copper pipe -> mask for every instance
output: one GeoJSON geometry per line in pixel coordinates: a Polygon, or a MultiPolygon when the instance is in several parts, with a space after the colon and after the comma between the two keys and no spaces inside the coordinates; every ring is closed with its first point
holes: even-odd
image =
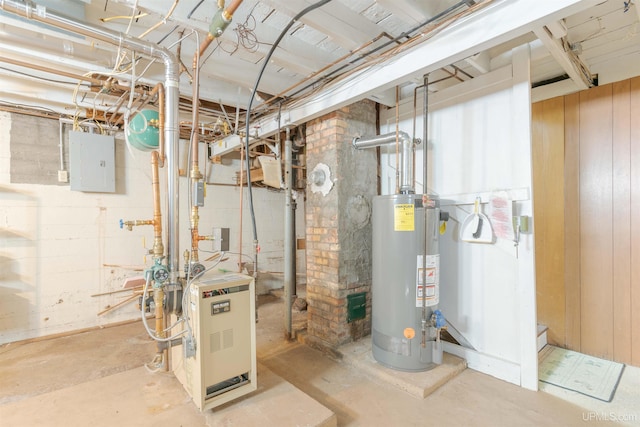
{"type": "Polygon", "coordinates": [[[206,38],[205,39],[201,44],[197,53],[198,53],[201,57],[214,39],[215,37],[210,33],[208,33],[206,38]]]}
{"type": "Polygon", "coordinates": [[[153,220],[130,220],[128,221],[123,221],[121,226],[125,226],[131,232],[134,226],[150,225],[154,225],[154,224],[153,220]]]}
{"type": "Polygon", "coordinates": [[[184,30],[182,30],[179,35],[179,39],[181,40],[176,49],[176,56],[180,64],[180,75],[181,73],[186,72],[189,77],[190,80],[192,80],[192,76],[188,71],[187,67],[184,64],[181,59],[181,53],[182,39],[184,34],[184,30]]]}
{"type": "Polygon", "coordinates": [[[131,231],[134,226],[151,225],[154,227],[154,244],[151,252],[154,258],[160,258],[164,256],[164,247],[162,239],[162,220],[161,207],[160,188],[159,169],[158,167],[160,154],[156,151],[151,152],[152,178],[152,187],[154,214],[152,220],[144,220],[122,221],[121,227],[125,226],[131,231]]]}
{"type": "Polygon", "coordinates": [[[198,210],[198,206],[192,206],[191,215],[191,250],[190,261],[193,263],[199,261],[198,248],[199,238],[198,225],[199,219],[198,210]]]}
{"type": "MultiPolygon", "coordinates": [[[[138,99],[137,104],[132,110],[131,116],[135,115],[136,114],[144,108],[151,100],[150,96],[146,96],[146,97],[138,99]]],[[[124,121],[124,113],[118,120],[115,124],[118,125],[124,121]]]]}
{"type": "MultiPolygon", "coordinates": [[[[199,125],[199,77],[200,59],[215,37],[220,35],[208,33],[206,39],[200,44],[199,48],[194,55],[192,67],[193,67],[193,81],[192,112],[191,153],[192,158],[190,176],[190,181],[203,179],[199,169],[199,137],[197,128],[199,125]]],[[[197,205],[192,205],[191,210],[191,262],[198,262],[198,241],[206,239],[199,236],[198,226],[199,218],[197,205]]],[[[229,7],[221,12],[222,17],[227,23],[231,21],[232,16],[235,11],[242,2],[242,0],[234,0],[229,7]]],[[[218,5],[224,4],[219,0],[218,5]]],[[[224,28],[219,31],[221,33],[224,28]]]]}
{"type": "Polygon", "coordinates": [[[127,97],[123,96],[129,92],[125,92],[116,105],[113,112],[110,117],[108,121],[108,123],[111,123],[115,118],[119,110],[122,106],[126,99],[126,98],[127,97]]]}
{"type": "Polygon", "coordinates": [[[235,0],[224,10],[223,15],[227,20],[231,20],[233,15],[243,0],[235,0]]]}
{"type": "Polygon", "coordinates": [[[70,78],[77,80],[81,80],[99,85],[103,85],[104,81],[96,78],[88,77],[67,72],[33,64],[9,58],[4,57],[0,60],[6,63],[49,73],[70,78]]]}
{"type": "Polygon", "coordinates": [[[151,99],[156,93],[158,94],[159,122],[159,155],[158,164],[160,168],[164,167],[165,155],[164,130],[165,130],[165,93],[164,86],[160,81],[153,89],[150,93],[151,99]]]}
{"type": "Polygon", "coordinates": [[[157,258],[164,256],[164,249],[162,239],[162,220],[161,209],[160,192],[159,173],[158,168],[160,155],[157,151],[153,151],[151,155],[152,171],[152,184],[153,196],[154,214],[153,218],[154,234],[153,256],[157,258]]]}
{"type": "MultiPolygon", "coordinates": [[[[228,24],[232,19],[233,15],[243,0],[234,0],[226,9],[221,12],[222,17],[228,24]]],[[[199,55],[202,56],[211,43],[218,35],[214,35],[209,32],[205,40],[201,44],[199,48],[199,55]]],[[[224,1],[218,1],[219,8],[221,4],[224,5],[224,1]]]]}
{"type": "Polygon", "coordinates": [[[387,33],[383,32],[373,39],[365,43],[354,50],[344,55],[301,80],[265,101],[264,104],[268,104],[275,100],[284,96],[291,90],[297,87],[315,77],[321,73],[343,61],[376,42],[383,37],[386,37],[390,39],[394,38],[387,33]]]}
{"type": "Polygon", "coordinates": [[[164,325],[164,292],[163,287],[154,288],[154,293],[153,295],[155,307],[155,331],[156,337],[161,338],[165,338],[164,325]]]}
{"type": "MultiPolygon", "coordinates": [[[[192,107],[193,109],[192,113],[193,117],[192,123],[191,142],[191,173],[190,177],[194,179],[198,179],[201,177],[199,169],[199,135],[198,131],[199,121],[199,105],[198,83],[199,78],[196,77],[193,84],[193,103],[192,107]]],[[[195,73],[199,73],[196,66],[195,73]]]]}
{"type": "Polygon", "coordinates": [[[244,160],[244,146],[240,150],[241,154],[240,165],[241,165],[240,172],[240,210],[239,233],[239,250],[238,248],[239,255],[239,259],[238,263],[239,267],[239,272],[242,273],[242,235],[243,213],[243,196],[244,192],[243,185],[244,160]]]}
{"type": "Polygon", "coordinates": [[[19,108],[12,106],[4,104],[0,100],[0,111],[13,112],[20,114],[43,118],[52,119],[61,118],[63,115],[56,113],[49,113],[28,109],[27,107],[23,108],[19,108]]]}
{"type": "MultiPolygon", "coordinates": [[[[202,176],[199,170],[199,136],[197,127],[199,122],[199,65],[200,58],[210,43],[208,36],[207,39],[201,45],[199,50],[194,54],[193,63],[193,77],[192,86],[193,90],[192,101],[192,118],[191,141],[191,168],[189,176],[189,192],[195,180],[199,180],[202,176]]],[[[199,238],[198,240],[199,232],[198,227],[199,217],[197,204],[192,204],[191,209],[190,225],[191,227],[191,246],[190,263],[199,262],[198,246],[199,238]]]]}
{"type": "MultiPolygon", "coordinates": [[[[6,63],[44,72],[87,82],[104,87],[108,86],[104,84],[109,81],[92,77],[84,76],[68,72],[34,64],[25,62],[19,60],[2,57],[0,61],[6,63]]],[[[128,91],[131,87],[117,84],[113,84],[109,87],[124,91],[128,91]]],[[[136,89],[136,93],[144,93],[144,91],[140,89],[136,89]]]]}

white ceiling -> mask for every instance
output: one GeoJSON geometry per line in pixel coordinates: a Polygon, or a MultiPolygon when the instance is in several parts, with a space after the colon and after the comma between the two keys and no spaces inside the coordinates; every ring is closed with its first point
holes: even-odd
{"type": "MultiPolygon", "coordinates": [[[[294,102],[301,104],[308,95],[330,90],[334,80],[339,78],[346,86],[356,70],[384,67],[386,60],[437,36],[455,26],[471,28],[463,37],[481,40],[483,31],[473,18],[486,19],[487,26],[504,27],[504,34],[479,45],[477,49],[467,48],[465,57],[458,57],[451,52],[451,61],[430,70],[431,91],[437,91],[487,72],[508,62],[511,48],[526,43],[531,46],[534,99],[542,99],[583,89],[592,84],[584,75],[592,75],[600,84],[640,75],[639,13],[637,5],[625,0],[553,0],[557,4],[568,4],[549,16],[534,17],[537,8],[544,11],[539,0],[490,0],[461,2],[453,0],[334,0],[295,22],[275,50],[258,87],[259,97],[254,104],[258,113],[265,114],[294,102]],[[509,31],[508,21],[530,15],[532,21],[509,31]],[[273,102],[267,110],[263,101],[275,97],[284,103],[273,102]],[[504,24],[497,18],[504,12],[504,24]]],[[[0,96],[5,106],[15,104],[41,107],[73,115],[75,111],[73,92],[79,80],[59,73],[111,75],[117,63],[117,47],[67,33],[2,12],[0,19],[0,96]],[[33,70],[33,64],[47,67],[47,71],[33,70]]],[[[245,0],[234,14],[232,22],[220,38],[214,40],[201,58],[200,97],[204,102],[203,121],[225,115],[233,124],[237,108],[244,111],[266,55],[282,30],[295,15],[314,2],[310,0],[245,0]]],[[[188,117],[188,100],[192,93],[192,66],[196,47],[206,36],[209,24],[218,7],[214,0],[48,0],[35,3],[72,16],[93,26],[104,26],[137,38],[145,32],[144,38],[178,53],[185,69],[180,79],[180,93],[185,98],[184,115],[188,117]]],[[[389,76],[390,88],[379,74],[366,96],[387,105],[394,105],[396,84],[407,94],[420,79],[421,73],[404,76],[404,81],[395,81],[389,76]]],[[[115,111],[121,92],[101,93],[80,84],[75,101],[80,108],[115,111]]],[[[143,73],[149,61],[136,61],[134,80],[150,85],[163,80],[163,67],[154,63],[143,73]]],[[[116,76],[121,85],[130,85],[131,69],[116,76]]],[[[121,63],[132,63],[129,52],[121,63]]]]}

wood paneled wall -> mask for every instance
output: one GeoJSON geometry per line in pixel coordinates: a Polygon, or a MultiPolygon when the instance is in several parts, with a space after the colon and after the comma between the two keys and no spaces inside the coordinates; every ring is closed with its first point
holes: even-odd
{"type": "Polygon", "coordinates": [[[549,326],[549,340],[555,344],[596,356],[640,366],[640,77],[535,104],[533,110],[534,192],[536,239],[536,266],[538,297],[538,321],[549,326]]]}
{"type": "Polygon", "coordinates": [[[550,343],[557,345],[564,345],[565,332],[564,249],[564,178],[564,99],[560,97],[537,103],[532,106],[532,130],[534,143],[532,153],[534,175],[533,179],[536,259],[536,292],[538,312],[538,322],[545,324],[548,328],[547,336],[550,343]],[[546,250],[546,248],[559,248],[559,250],[546,250]]]}

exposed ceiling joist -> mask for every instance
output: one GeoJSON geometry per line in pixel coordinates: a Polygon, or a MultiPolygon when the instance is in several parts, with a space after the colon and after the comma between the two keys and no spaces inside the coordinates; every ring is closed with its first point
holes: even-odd
{"type": "Polygon", "coordinates": [[[378,0],[377,2],[383,7],[407,22],[416,24],[423,22],[429,17],[418,6],[418,2],[406,0],[378,0]]]}
{"type": "Polygon", "coordinates": [[[582,61],[571,51],[565,38],[554,38],[547,27],[541,27],[533,30],[535,34],[545,46],[558,63],[575,83],[580,90],[586,89],[594,86],[593,80],[590,72],[586,64],[582,61]]]}
{"type": "Polygon", "coordinates": [[[484,74],[488,73],[491,69],[491,58],[489,52],[486,50],[468,58],[467,57],[465,61],[481,73],[484,74]]]}
{"type": "MultiPolygon", "coordinates": [[[[292,124],[302,123],[328,112],[365,98],[409,79],[462,60],[480,50],[485,50],[539,28],[545,23],[578,12],[594,5],[601,0],[556,0],[552,2],[531,2],[527,0],[513,0],[493,3],[434,35],[407,52],[394,56],[382,66],[371,67],[353,75],[347,80],[337,81],[327,86],[324,92],[306,99],[297,106],[282,112],[283,122],[292,124]]],[[[271,116],[266,116],[257,125],[261,135],[268,136],[277,130],[278,122],[271,116]]]]}
{"type": "MultiPolygon", "coordinates": [[[[328,35],[332,40],[345,49],[351,50],[372,39],[380,34],[380,29],[373,23],[364,17],[338,2],[331,2],[320,8],[300,18],[300,22],[323,33],[328,35]],[[340,20],[339,24],[336,20],[340,20]]],[[[313,2],[305,0],[289,0],[284,8],[282,2],[273,0],[263,0],[262,2],[288,15],[292,18],[303,9],[313,2]]]]}

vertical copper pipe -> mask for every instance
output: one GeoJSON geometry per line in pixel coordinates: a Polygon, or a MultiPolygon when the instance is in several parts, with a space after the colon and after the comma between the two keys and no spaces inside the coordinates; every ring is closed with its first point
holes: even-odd
{"type": "MultiPolygon", "coordinates": [[[[194,55],[193,64],[193,85],[192,108],[192,119],[191,150],[192,157],[190,177],[191,183],[202,178],[202,175],[199,170],[199,137],[197,129],[199,125],[199,79],[200,59],[215,37],[220,35],[208,33],[206,39],[200,44],[199,48],[194,55]]],[[[198,227],[199,217],[197,204],[192,204],[191,209],[191,262],[198,262],[198,242],[203,239],[199,235],[198,227]]],[[[226,23],[220,30],[220,34],[230,21],[234,12],[242,2],[242,0],[234,0],[229,7],[221,12],[222,18],[226,23]]],[[[219,0],[218,6],[225,4],[219,0]]]]}
{"type": "Polygon", "coordinates": [[[238,263],[239,267],[239,272],[242,272],[242,235],[243,213],[243,196],[244,192],[243,185],[244,160],[244,149],[242,146],[240,150],[241,154],[240,165],[241,165],[240,172],[240,211],[239,216],[240,214],[239,235],[239,259],[238,263]]]}
{"type": "Polygon", "coordinates": [[[192,104],[192,117],[191,150],[192,155],[191,158],[191,178],[198,179],[199,171],[199,136],[198,132],[199,120],[199,69],[200,65],[199,63],[200,55],[196,53],[193,63],[194,79],[192,85],[193,85],[192,104]]]}
{"type": "Polygon", "coordinates": [[[165,120],[165,91],[163,83],[158,83],[153,89],[150,93],[150,97],[153,97],[156,93],[158,94],[159,114],[159,156],[158,163],[159,167],[164,167],[165,155],[165,144],[164,140],[165,120]]]}
{"type": "MultiPolygon", "coordinates": [[[[188,191],[193,191],[192,186],[195,182],[201,178],[201,174],[199,170],[199,136],[198,132],[199,120],[199,84],[200,52],[195,52],[193,62],[193,81],[192,112],[191,151],[191,168],[189,176],[189,181],[190,185],[188,191]]],[[[198,225],[199,219],[198,208],[197,204],[192,201],[190,221],[191,233],[191,247],[190,262],[194,263],[199,261],[198,249],[199,235],[198,225]]]]}
{"type": "Polygon", "coordinates": [[[151,155],[152,171],[152,184],[153,198],[154,214],[153,218],[154,234],[153,256],[158,258],[164,256],[164,249],[162,239],[162,220],[160,198],[159,171],[158,172],[159,159],[160,155],[157,151],[153,151],[151,155]]]}
{"type": "Polygon", "coordinates": [[[147,99],[144,104],[139,107],[140,108],[149,103],[156,94],[158,95],[159,121],[158,125],[159,131],[159,153],[158,164],[160,168],[164,167],[165,155],[165,137],[164,133],[165,129],[165,91],[163,83],[157,83],[154,87],[149,94],[147,99]]]}
{"type": "MultiPolygon", "coordinates": [[[[154,295],[153,295],[155,307],[155,326],[156,336],[159,338],[165,338],[164,325],[164,307],[163,303],[164,299],[164,292],[163,287],[154,288],[154,295]]],[[[159,353],[161,352],[159,345],[159,353]]]]}
{"type": "Polygon", "coordinates": [[[195,205],[191,207],[191,245],[191,255],[190,259],[191,263],[199,262],[198,248],[198,244],[200,239],[199,236],[198,224],[199,220],[198,207],[199,206],[195,205]]]}

